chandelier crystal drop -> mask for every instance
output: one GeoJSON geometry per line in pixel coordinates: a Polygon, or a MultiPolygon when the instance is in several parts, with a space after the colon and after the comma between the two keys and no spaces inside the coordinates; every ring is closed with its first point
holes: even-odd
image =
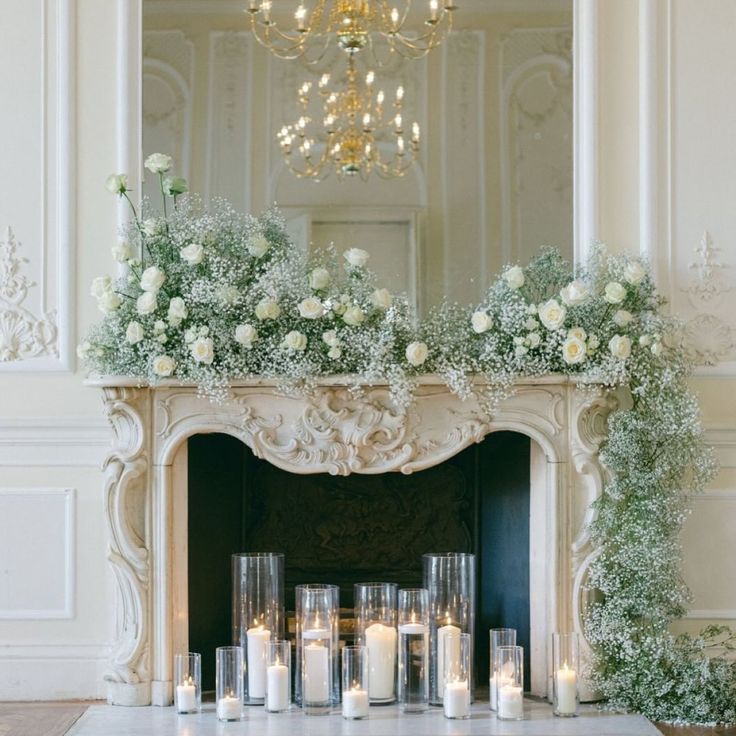
{"type": "Polygon", "coordinates": [[[309,62],[319,61],[333,41],[350,56],[382,39],[387,43],[389,49],[411,59],[419,59],[441,44],[452,28],[453,14],[457,7],[452,0],[427,0],[426,12],[420,14],[424,17],[413,24],[412,8],[420,4],[411,0],[394,0],[396,4],[381,0],[315,0],[311,9],[302,1],[291,12],[293,19],[288,29],[282,28],[275,18],[272,0],[249,0],[246,12],[250,15],[251,29],[258,42],[279,57],[285,59],[303,58],[309,62]]]}
{"type": "Polygon", "coordinates": [[[308,178],[318,181],[325,179],[333,170],[338,178],[359,177],[365,181],[374,170],[382,178],[394,178],[404,176],[416,160],[419,151],[420,133],[419,124],[413,122],[408,139],[403,117],[404,87],[398,86],[392,102],[387,103],[384,91],[380,90],[374,94],[375,73],[370,71],[360,80],[353,57],[349,56],[345,85],[338,89],[330,89],[331,75],[323,74],[316,85],[316,91],[322,103],[322,129],[310,116],[315,85],[311,82],[303,82],[298,92],[301,114],[296,122],[282,127],[277,136],[287,167],[297,178],[308,178]],[[385,150],[390,148],[390,153],[384,158],[385,150]]]}

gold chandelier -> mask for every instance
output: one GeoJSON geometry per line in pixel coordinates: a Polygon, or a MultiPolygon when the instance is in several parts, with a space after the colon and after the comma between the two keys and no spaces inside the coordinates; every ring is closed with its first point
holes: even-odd
{"type": "Polygon", "coordinates": [[[334,170],[339,179],[358,176],[365,181],[373,170],[382,178],[402,177],[416,160],[419,149],[420,131],[417,122],[412,123],[409,141],[405,137],[403,114],[404,88],[399,86],[388,110],[384,92],[380,90],[374,95],[375,74],[370,70],[360,82],[353,57],[349,55],[345,86],[341,89],[329,90],[330,74],[323,74],[317,85],[317,92],[322,101],[322,130],[309,116],[314,85],[310,82],[303,83],[298,92],[301,115],[295,123],[283,126],[277,135],[287,167],[297,177],[321,181],[334,170]],[[388,158],[384,158],[381,147],[393,149],[388,158]],[[379,140],[381,136],[391,142],[382,144],[379,140]]]}
{"type": "Polygon", "coordinates": [[[258,41],[280,58],[291,59],[302,57],[311,63],[321,59],[333,38],[343,50],[352,55],[367,47],[374,45],[374,37],[384,39],[390,50],[412,59],[421,58],[441,43],[452,28],[453,12],[457,7],[452,0],[428,0],[428,9],[420,30],[412,30],[409,26],[409,16],[413,4],[412,0],[395,0],[397,7],[384,0],[316,0],[310,12],[302,1],[293,11],[294,23],[288,30],[281,29],[273,16],[272,0],[249,0],[247,11],[250,15],[252,31],[258,41]]]}

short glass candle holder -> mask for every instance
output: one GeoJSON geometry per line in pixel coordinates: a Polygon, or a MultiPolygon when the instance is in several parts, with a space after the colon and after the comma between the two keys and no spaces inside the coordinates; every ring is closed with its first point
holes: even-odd
{"type": "Polygon", "coordinates": [[[242,719],[243,696],[243,672],[244,664],[243,649],[239,646],[228,646],[216,648],[216,708],[217,718],[221,721],[238,721],[242,719]]]}
{"type": "Polygon", "coordinates": [[[489,630],[490,646],[490,669],[489,692],[490,708],[493,712],[497,710],[497,693],[499,684],[509,684],[499,674],[495,666],[497,649],[501,646],[515,646],[517,633],[515,629],[509,628],[494,628],[489,630]]]}
{"type": "Polygon", "coordinates": [[[502,720],[524,720],[523,701],[523,646],[501,646],[497,648],[495,668],[499,676],[497,684],[497,717],[502,720]]]}
{"type": "Polygon", "coordinates": [[[346,719],[353,720],[367,718],[369,709],[369,655],[367,647],[360,645],[346,646],[342,649],[342,716],[346,719]]]}
{"type": "Polygon", "coordinates": [[[407,713],[420,713],[427,710],[429,702],[429,592],[423,588],[398,590],[398,698],[400,710],[407,713]]]}
{"type": "Polygon", "coordinates": [[[250,705],[260,705],[265,702],[266,682],[266,643],[272,639],[284,639],[284,555],[280,553],[240,553],[232,556],[233,595],[233,644],[243,647],[245,664],[244,685],[244,703],[250,705]]]}
{"type": "MultiPolygon", "coordinates": [[[[469,633],[471,638],[471,649],[474,638],[476,577],[475,572],[475,555],[466,553],[423,554],[424,587],[429,590],[430,614],[430,703],[434,705],[442,705],[444,685],[443,676],[444,666],[445,638],[450,637],[457,643],[460,633],[469,633]]],[[[472,701],[473,689],[472,672],[469,681],[472,701]]]]}
{"type": "Polygon", "coordinates": [[[469,634],[462,633],[456,638],[447,636],[444,641],[444,655],[443,659],[444,669],[443,675],[444,683],[443,705],[444,717],[451,719],[466,719],[470,717],[470,687],[471,665],[470,655],[471,649],[471,638],[469,634]]]}
{"type": "Polygon", "coordinates": [[[396,701],[396,672],[397,630],[396,625],[397,585],[393,583],[359,583],[354,586],[355,630],[355,639],[358,644],[366,646],[368,650],[369,674],[368,691],[370,702],[374,704],[388,704],[396,701]]]}
{"type": "Polygon", "coordinates": [[[554,715],[562,717],[573,717],[577,715],[578,707],[579,639],[577,632],[569,633],[553,633],[553,707],[554,715]]]}
{"type": "Polygon", "coordinates": [[[266,695],[265,704],[267,712],[284,712],[289,710],[291,699],[291,645],[289,641],[280,639],[266,642],[266,695]]]}
{"type": "Polygon", "coordinates": [[[185,654],[176,654],[174,662],[175,704],[177,712],[182,714],[199,712],[201,708],[201,653],[187,653],[185,654]]]}
{"type": "Polygon", "coordinates": [[[313,584],[296,586],[297,698],[306,715],[328,715],[331,706],[339,703],[339,679],[336,672],[339,661],[338,653],[339,619],[339,587],[332,585],[313,584]]]}

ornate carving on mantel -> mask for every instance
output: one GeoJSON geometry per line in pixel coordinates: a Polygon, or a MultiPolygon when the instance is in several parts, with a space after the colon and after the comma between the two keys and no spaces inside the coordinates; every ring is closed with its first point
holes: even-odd
{"type": "MultiPolygon", "coordinates": [[[[105,496],[110,545],[108,554],[116,578],[119,611],[117,633],[108,681],[112,703],[168,705],[171,691],[172,640],[178,619],[170,604],[170,572],[175,551],[170,508],[186,497],[186,489],[173,488],[171,467],[178,449],[193,433],[228,432],[248,445],[258,456],[283,469],[298,474],[326,472],[339,476],[393,472],[410,473],[437,465],[494,431],[517,431],[528,435],[541,447],[531,488],[543,515],[536,525],[545,562],[545,618],[537,635],[547,642],[547,627],[582,629],[577,601],[581,598],[586,574],[581,571],[593,551],[585,527],[590,518],[590,504],[601,492],[604,476],[597,459],[598,448],[605,435],[607,416],[616,404],[616,396],[602,395],[592,388],[578,391],[574,383],[562,377],[521,380],[492,417],[486,416],[475,397],[464,402],[431,376],[420,380],[415,402],[406,412],[393,405],[387,387],[366,387],[360,396],[350,390],[351,381],[325,381],[308,398],[279,394],[275,386],[261,380],[234,385],[230,401],[217,405],[198,395],[195,386],[168,384],[140,388],[131,381],[98,381],[104,392],[105,410],[116,437],[105,465],[105,496]]],[[[543,651],[539,649],[537,691],[545,688],[543,651]]]]}
{"type": "Polygon", "coordinates": [[[30,288],[37,285],[23,273],[23,265],[29,261],[18,254],[18,248],[22,245],[16,239],[12,229],[8,226],[5,241],[0,241],[0,362],[20,361],[41,356],[58,357],[56,316],[53,310],[38,317],[23,305],[30,288]]]}
{"type": "Polygon", "coordinates": [[[150,575],[150,544],[146,536],[146,509],[150,492],[148,471],[150,459],[147,447],[150,415],[148,408],[150,393],[147,389],[106,387],[104,391],[104,410],[113,430],[113,447],[103,464],[105,475],[105,504],[109,543],[108,554],[117,585],[117,630],[106,680],[111,683],[112,700],[121,704],[134,705],[150,703],[150,670],[149,663],[150,629],[149,595],[150,575]]]}

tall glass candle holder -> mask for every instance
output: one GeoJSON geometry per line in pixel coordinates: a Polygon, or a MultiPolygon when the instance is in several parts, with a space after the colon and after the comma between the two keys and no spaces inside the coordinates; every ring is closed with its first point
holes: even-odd
{"type": "Polygon", "coordinates": [[[308,715],[318,715],[327,714],[331,706],[339,702],[338,652],[339,622],[339,587],[334,585],[310,584],[296,587],[297,701],[308,715]]]}
{"type": "Polygon", "coordinates": [[[499,679],[497,697],[497,717],[502,720],[523,720],[524,716],[523,709],[523,646],[499,646],[496,652],[496,670],[509,680],[502,683],[499,679]]]}
{"type": "Polygon", "coordinates": [[[216,648],[216,706],[217,718],[221,721],[240,721],[242,716],[244,678],[243,674],[244,662],[243,649],[239,646],[228,646],[216,648]]]}
{"type": "MultiPolygon", "coordinates": [[[[429,590],[430,616],[430,704],[441,705],[444,687],[442,675],[446,652],[455,662],[459,656],[459,637],[463,632],[471,635],[471,663],[473,658],[472,644],[474,640],[476,579],[475,570],[475,555],[467,553],[432,553],[423,555],[424,586],[429,590]],[[449,648],[444,645],[447,638],[451,640],[449,648]]],[[[469,679],[471,701],[473,694],[473,677],[471,671],[469,679]]]]}
{"type": "Polygon", "coordinates": [[[201,709],[201,653],[188,653],[186,654],[176,654],[174,662],[175,704],[178,713],[198,713],[201,709]]]}
{"type": "Polygon", "coordinates": [[[266,643],[266,698],[265,703],[267,711],[276,713],[289,710],[291,698],[291,643],[286,640],[272,640],[266,643]]]}
{"type": "Polygon", "coordinates": [[[444,683],[443,706],[445,717],[451,719],[466,719],[470,717],[470,678],[471,668],[470,653],[472,648],[470,635],[464,633],[459,635],[459,640],[457,644],[449,637],[444,639],[445,653],[443,660],[444,667],[443,678],[444,683]],[[458,656],[454,656],[456,647],[458,651],[458,656]]]}
{"type": "Polygon", "coordinates": [[[360,645],[346,646],[342,649],[342,718],[353,720],[367,718],[369,708],[369,653],[367,647],[360,645]]]}
{"type": "Polygon", "coordinates": [[[429,592],[423,589],[403,589],[398,592],[398,698],[400,709],[406,713],[426,711],[429,701],[429,592]]]}
{"type": "Polygon", "coordinates": [[[517,633],[515,629],[509,628],[494,628],[489,630],[490,646],[490,678],[489,682],[490,708],[493,712],[497,710],[497,694],[499,685],[509,684],[509,679],[503,674],[498,672],[496,668],[496,653],[498,648],[502,646],[515,646],[517,633]]]}
{"type": "Polygon", "coordinates": [[[579,641],[578,633],[572,632],[570,633],[553,633],[553,711],[556,716],[567,717],[577,716],[578,706],[579,641]]]}
{"type": "Polygon", "coordinates": [[[266,643],[272,639],[284,639],[284,555],[280,553],[240,553],[232,556],[233,596],[233,644],[243,647],[245,662],[244,687],[244,704],[259,705],[265,703],[266,683],[266,643]]]}
{"type": "Polygon", "coordinates": [[[368,690],[370,702],[377,704],[388,704],[394,702],[396,698],[395,689],[397,641],[397,585],[393,583],[358,583],[354,587],[355,603],[355,637],[358,644],[366,646],[368,650],[369,674],[368,690]]]}

